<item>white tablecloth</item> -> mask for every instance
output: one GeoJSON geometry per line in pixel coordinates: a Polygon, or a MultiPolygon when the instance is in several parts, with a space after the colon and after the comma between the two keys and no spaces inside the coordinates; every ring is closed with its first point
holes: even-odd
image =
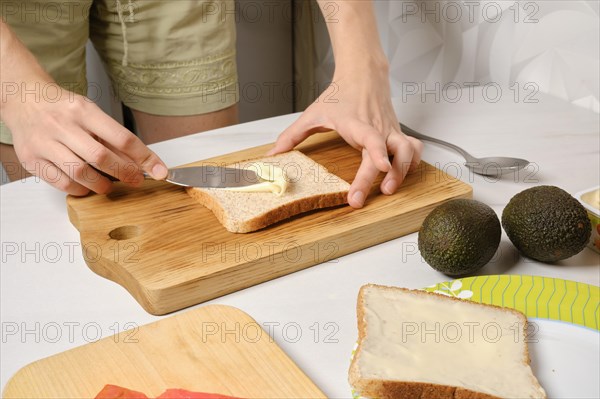
{"type": "MultiPolygon", "coordinates": [[[[68,222],[64,194],[33,178],[0,187],[2,257],[0,270],[2,335],[0,369],[1,387],[20,368],[31,362],[95,340],[132,326],[146,324],[159,318],[146,313],[123,288],[92,273],[83,262],[77,230],[68,222]]],[[[424,133],[452,141],[477,156],[502,155],[526,158],[534,165],[517,176],[496,180],[468,174],[458,155],[441,147],[427,145],[422,158],[473,185],[475,199],[488,203],[500,215],[508,200],[516,193],[537,184],[556,185],[572,193],[597,185],[600,177],[599,115],[553,98],[537,93],[538,103],[515,102],[509,91],[495,104],[477,96],[472,102],[464,94],[459,102],[422,102],[418,96],[395,102],[400,119],[409,126],[424,133]]],[[[272,325],[273,338],[329,397],[349,397],[350,391],[347,380],[350,353],[356,340],[355,300],[359,287],[367,282],[418,288],[450,279],[428,267],[416,251],[417,234],[411,234],[311,268],[219,298],[210,302],[235,306],[247,312],[263,325],[272,325]]],[[[278,134],[298,116],[288,115],[230,127],[157,144],[152,147],[170,167],[274,141],[278,134]]],[[[499,256],[481,270],[479,274],[526,274],[555,277],[600,285],[599,255],[588,249],[556,265],[543,264],[520,257],[504,234],[499,256]]]]}

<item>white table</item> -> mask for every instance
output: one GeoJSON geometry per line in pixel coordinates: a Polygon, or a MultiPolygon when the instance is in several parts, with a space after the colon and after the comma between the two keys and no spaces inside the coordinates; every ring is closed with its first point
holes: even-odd
{"type": "MultiPolygon", "coordinates": [[[[146,313],[123,288],[92,273],[85,264],[80,252],[78,232],[68,221],[64,194],[32,178],[0,187],[2,257],[0,270],[2,330],[0,372],[2,388],[13,373],[26,364],[124,329],[127,323],[141,325],[159,319],[146,313]]],[[[503,155],[526,158],[537,165],[533,176],[523,174],[514,179],[495,181],[467,174],[458,155],[440,147],[426,145],[423,160],[440,166],[473,186],[474,198],[490,205],[499,215],[512,195],[535,184],[557,185],[572,193],[598,184],[600,177],[599,115],[547,96],[537,93],[538,104],[517,102],[508,94],[494,104],[476,97],[472,103],[465,94],[459,102],[423,102],[414,95],[408,101],[396,100],[398,114],[404,123],[427,134],[450,140],[478,156],[503,155]]],[[[417,234],[413,234],[220,298],[210,302],[235,306],[247,312],[263,325],[272,325],[274,339],[326,394],[332,397],[349,397],[347,371],[350,353],[357,337],[355,303],[359,287],[368,282],[418,288],[450,279],[430,268],[415,252],[417,234]],[[302,335],[295,343],[298,327],[302,335]]],[[[288,115],[195,135],[154,145],[154,149],[170,167],[274,141],[278,134],[298,116],[288,115]]],[[[504,235],[500,248],[501,256],[481,270],[481,274],[528,274],[562,278],[600,285],[599,255],[588,249],[556,266],[522,259],[504,235]]]]}

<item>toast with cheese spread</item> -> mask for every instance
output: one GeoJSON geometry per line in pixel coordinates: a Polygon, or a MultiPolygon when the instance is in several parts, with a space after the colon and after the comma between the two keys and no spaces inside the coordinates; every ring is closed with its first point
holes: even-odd
{"type": "Polygon", "coordinates": [[[531,370],[526,336],[527,318],[516,310],[478,303],[429,292],[366,284],[359,292],[357,307],[359,342],[349,370],[349,382],[360,395],[367,398],[389,399],[393,398],[450,399],[546,398],[546,394],[531,370]]]}
{"type": "Polygon", "coordinates": [[[257,173],[264,181],[258,185],[236,188],[186,188],[188,194],[212,211],[222,225],[229,231],[235,233],[246,233],[255,231],[298,214],[317,209],[341,205],[347,203],[347,196],[350,185],[339,177],[327,171],[325,167],[297,150],[273,156],[239,162],[226,167],[251,170],[257,173]]]}

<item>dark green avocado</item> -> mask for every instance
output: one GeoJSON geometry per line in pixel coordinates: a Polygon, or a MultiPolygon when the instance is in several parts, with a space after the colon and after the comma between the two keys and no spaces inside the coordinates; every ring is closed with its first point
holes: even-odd
{"type": "Polygon", "coordinates": [[[554,262],[568,258],[582,251],[589,241],[591,233],[591,223],[584,207],[566,191],[554,186],[538,186],[523,191],[515,195],[504,209],[502,216],[502,225],[509,238],[519,251],[529,258],[544,262],[554,262]]]}
{"type": "Polygon", "coordinates": [[[422,256],[431,267],[449,276],[463,276],[475,272],[485,265],[494,255],[499,245],[501,236],[501,229],[500,222],[495,212],[487,205],[478,201],[467,199],[456,199],[445,203],[435,208],[425,219],[418,235],[418,245],[422,256]]]}

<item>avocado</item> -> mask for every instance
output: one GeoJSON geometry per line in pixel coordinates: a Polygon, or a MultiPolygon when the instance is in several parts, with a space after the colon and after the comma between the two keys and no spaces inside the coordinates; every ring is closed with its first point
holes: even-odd
{"type": "Polygon", "coordinates": [[[442,204],[435,208],[425,219],[418,235],[418,245],[422,256],[431,267],[449,276],[463,276],[475,272],[485,265],[494,255],[499,245],[501,236],[501,229],[500,222],[495,212],[488,206],[478,201],[467,199],[455,199],[442,204]]]}
{"type": "Polygon", "coordinates": [[[544,262],[553,262],[568,258],[580,252],[588,243],[591,233],[591,223],[583,206],[567,192],[555,186],[538,186],[523,191],[517,194],[509,201],[502,214],[502,225],[509,238],[521,253],[530,258],[544,262]]]}

